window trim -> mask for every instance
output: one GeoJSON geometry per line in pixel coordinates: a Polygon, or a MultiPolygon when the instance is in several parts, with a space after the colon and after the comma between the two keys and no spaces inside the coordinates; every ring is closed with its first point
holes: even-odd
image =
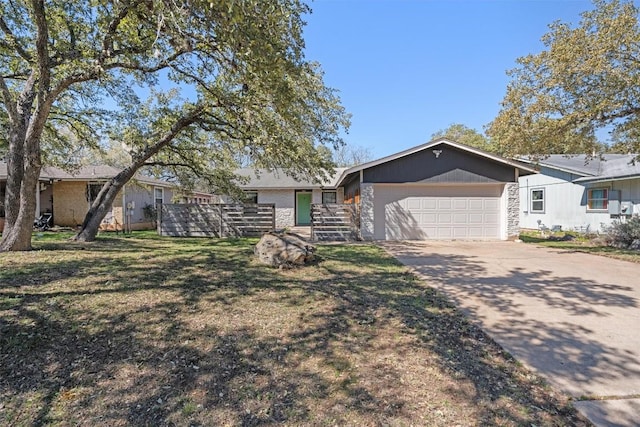
{"type": "Polygon", "coordinates": [[[530,191],[530,213],[537,213],[542,214],[546,212],[546,193],[545,188],[532,188],[530,191]],[[534,192],[542,192],[542,199],[534,199],[534,192]],[[540,201],[542,205],[542,209],[534,209],[534,203],[540,203],[540,201]]]}
{"type": "Polygon", "coordinates": [[[160,190],[162,195],[161,198],[161,203],[159,203],[160,204],[164,204],[164,195],[165,197],[164,188],[162,187],[154,187],[154,194],[153,192],[154,198],[154,206],[157,205],[158,205],[158,203],[157,191],[160,190]]]}
{"type": "Polygon", "coordinates": [[[337,191],[335,190],[330,190],[324,191],[323,189],[322,194],[322,204],[337,204],[338,202],[337,191]],[[334,197],[334,201],[332,202],[326,202],[325,199],[325,194],[333,194],[334,197]]]}
{"type": "Polygon", "coordinates": [[[587,188],[587,212],[608,212],[609,203],[609,188],[605,187],[596,187],[592,188],[587,188]],[[591,194],[595,191],[604,191],[603,198],[594,198],[591,194]],[[603,201],[603,207],[599,208],[592,208],[592,201],[603,201]]]}

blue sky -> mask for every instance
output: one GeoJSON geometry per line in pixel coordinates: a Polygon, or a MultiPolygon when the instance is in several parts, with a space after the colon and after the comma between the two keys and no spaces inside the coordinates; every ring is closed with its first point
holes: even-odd
{"type": "Polygon", "coordinates": [[[313,13],[307,16],[305,34],[307,59],[321,62],[327,85],[339,90],[343,104],[352,115],[352,126],[345,138],[346,144],[368,147],[376,159],[428,141],[433,133],[454,123],[461,123],[481,131],[497,114],[509,80],[506,71],[516,66],[516,58],[543,50],[541,38],[548,30],[548,25],[557,20],[578,25],[581,12],[594,8],[592,2],[584,0],[437,0],[317,0],[310,3],[313,13]]]}

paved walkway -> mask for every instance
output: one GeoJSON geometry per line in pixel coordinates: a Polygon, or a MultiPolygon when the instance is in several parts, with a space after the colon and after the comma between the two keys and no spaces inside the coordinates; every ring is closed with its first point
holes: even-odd
{"type": "Polygon", "coordinates": [[[516,242],[429,242],[386,242],[381,245],[402,262],[411,267],[429,284],[445,293],[470,315],[495,340],[519,360],[546,378],[553,386],[578,399],[575,406],[598,426],[640,426],[640,265],[587,254],[543,248],[516,242]]]}

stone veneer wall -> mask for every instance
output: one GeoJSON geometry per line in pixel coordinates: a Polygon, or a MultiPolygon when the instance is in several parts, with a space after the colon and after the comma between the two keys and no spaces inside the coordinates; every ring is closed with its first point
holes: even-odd
{"type": "Polygon", "coordinates": [[[362,183],[360,187],[360,226],[362,239],[367,240],[372,240],[374,237],[374,184],[362,183]]]}
{"type": "Polygon", "coordinates": [[[514,238],[518,236],[520,232],[519,215],[520,208],[519,199],[519,183],[506,183],[505,191],[507,192],[507,238],[514,238]]]}
{"type": "Polygon", "coordinates": [[[276,229],[280,229],[295,226],[295,194],[294,190],[260,190],[258,193],[258,203],[274,203],[276,206],[276,229]]]}

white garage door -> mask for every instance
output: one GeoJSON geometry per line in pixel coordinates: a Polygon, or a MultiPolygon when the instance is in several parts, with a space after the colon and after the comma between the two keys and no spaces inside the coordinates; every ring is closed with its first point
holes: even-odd
{"type": "Polygon", "coordinates": [[[422,185],[376,185],[374,191],[374,205],[375,233],[377,239],[398,240],[453,239],[500,239],[501,221],[500,208],[503,185],[432,186],[422,185]]]}

